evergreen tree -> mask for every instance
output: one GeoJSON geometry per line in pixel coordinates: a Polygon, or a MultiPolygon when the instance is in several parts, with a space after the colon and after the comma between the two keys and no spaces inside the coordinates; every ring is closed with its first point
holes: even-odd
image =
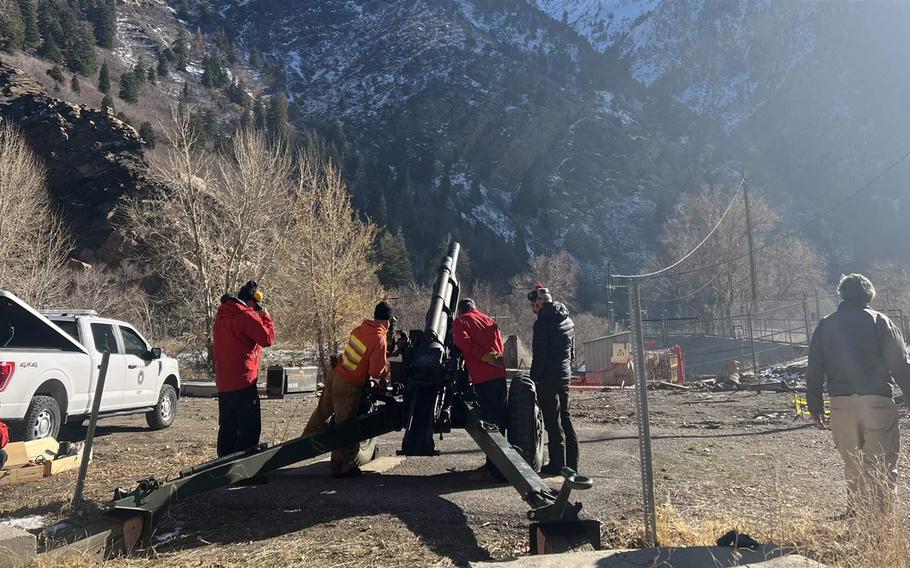
{"type": "Polygon", "coordinates": [[[157,75],[156,71],[154,67],[149,67],[147,73],[147,81],[152,84],[157,84],[157,75]]]}
{"type": "Polygon", "coordinates": [[[389,216],[388,213],[388,207],[385,192],[380,188],[378,192],[378,196],[375,204],[373,217],[375,222],[380,225],[385,225],[388,221],[389,216]]]}
{"type": "Polygon", "coordinates": [[[253,119],[255,128],[260,129],[265,129],[266,125],[266,114],[263,100],[261,95],[258,95],[253,109],[253,119]]]}
{"type": "Polygon", "coordinates": [[[70,86],[72,92],[77,93],[81,93],[81,86],[77,75],[73,74],[71,79],[70,86]]]}
{"type": "Polygon", "coordinates": [[[270,135],[276,140],[290,141],[290,129],[288,123],[288,111],[287,98],[283,92],[280,92],[271,97],[266,118],[266,128],[270,135]]]}
{"type": "Polygon", "coordinates": [[[41,38],[38,25],[37,10],[35,0],[18,0],[21,15],[24,26],[24,46],[30,48],[37,48],[41,43],[41,38]]]}
{"type": "Polygon", "coordinates": [[[144,121],[140,126],[138,133],[143,140],[144,144],[150,149],[154,149],[156,145],[156,136],[153,127],[149,121],[144,121]]]}
{"type": "Polygon", "coordinates": [[[248,63],[252,68],[257,69],[261,66],[262,62],[261,54],[257,48],[253,47],[250,52],[248,59],[248,63]]]}
{"type": "Polygon", "coordinates": [[[251,108],[248,105],[244,107],[239,120],[239,124],[241,129],[249,129],[253,127],[253,120],[251,108]]]}
{"type": "Polygon", "coordinates": [[[56,65],[46,71],[46,74],[52,78],[57,86],[59,87],[59,84],[62,84],[65,80],[62,70],[59,66],[56,65]]]}
{"type": "Polygon", "coordinates": [[[414,282],[413,270],[404,239],[399,229],[394,235],[387,230],[382,230],[377,242],[375,258],[380,267],[378,274],[381,283],[388,289],[405,287],[410,285],[414,282]]]}
{"type": "Polygon", "coordinates": [[[109,69],[106,60],[102,65],[99,74],[98,87],[99,91],[106,94],[110,93],[110,89],[111,85],[110,80],[109,69]]]}
{"type": "Polygon", "coordinates": [[[188,0],[181,0],[180,5],[177,12],[178,16],[181,20],[187,21],[190,17],[190,12],[188,0]]]}
{"type": "Polygon", "coordinates": [[[92,25],[96,42],[100,47],[110,48],[114,47],[116,32],[116,0],[92,0],[89,4],[88,12],[89,20],[92,25]]]}
{"type": "Polygon", "coordinates": [[[170,62],[166,52],[171,50],[166,48],[159,52],[158,58],[157,69],[157,76],[163,79],[166,79],[169,73],[170,62]]]}
{"type": "Polygon", "coordinates": [[[119,79],[119,90],[118,97],[129,104],[134,104],[138,102],[138,97],[140,86],[134,74],[130,72],[124,72],[119,79]]]}
{"type": "Polygon", "coordinates": [[[23,48],[25,44],[26,30],[18,2],[15,0],[0,0],[0,51],[15,52],[23,48]]]}
{"type": "Polygon", "coordinates": [[[67,62],[69,69],[84,76],[88,76],[94,73],[97,69],[97,65],[95,47],[95,40],[91,25],[87,23],[83,23],[77,26],[76,33],[68,47],[67,62]]]}
{"type": "Polygon", "coordinates": [[[234,103],[242,106],[245,108],[249,108],[249,98],[246,92],[246,89],[242,82],[236,79],[227,86],[226,93],[229,100],[234,103]]]}
{"type": "Polygon", "coordinates": [[[140,86],[145,83],[147,77],[147,73],[143,62],[140,58],[134,67],[132,74],[137,82],[140,86]]]}
{"type": "Polygon", "coordinates": [[[181,101],[189,101],[191,98],[191,93],[189,87],[189,81],[185,82],[184,83],[181,96],[181,101]]]}
{"type": "Polygon", "coordinates": [[[110,94],[106,94],[102,99],[101,104],[101,109],[104,110],[109,109],[113,111],[114,109],[114,103],[113,99],[110,94]]]}
{"type": "Polygon", "coordinates": [[[177,70],[184,72],[189,61],[189,56],[186,32],[184,28],[180,27],[177,38],[174,44],[173,51],[175,58],[175,65],[177,70]]]}
{"type": "Polygon", "coordinates": [[[63,55],[53,35],[46,36],[38,53],[42,57],[56,64],[61,64],[65,61],[63,55]]]}

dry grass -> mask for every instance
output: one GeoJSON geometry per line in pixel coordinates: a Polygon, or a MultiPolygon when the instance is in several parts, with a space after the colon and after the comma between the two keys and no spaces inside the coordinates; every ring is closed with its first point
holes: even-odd
{"type": "MultiPolygon", "coordinates": [[[[832,567],[845,568],[910,568],[910,528],[903,503],[898,503],[891,511],[883,512],[875,507],[862,507],[854,518],[847,521],[838,521],[804,511],[789,511],[787,515],[771,513],[764,518],[748,519],[720,512],[709,518],[685,518],[669,501],[658,507],[656,523],[658,541],[661,546],[673,547],[714,545],[717,538],[732,529],[741,534],[747,534],[759,542],[773,543],[832,567]]],[[[611,523],[607,529],[608,538],[607,545],[616,548],[637,548],[643,546],[643,530],[639,521],[611,523]]]]}

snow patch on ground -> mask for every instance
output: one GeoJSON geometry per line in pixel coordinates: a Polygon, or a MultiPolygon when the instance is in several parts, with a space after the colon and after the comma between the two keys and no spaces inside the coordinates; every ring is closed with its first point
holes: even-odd
{"type": "Polygon", "coordinates": [[[1,520],[0,523],[9,527],[25,530],[34,530],[41,529],[45,524],[46,515],[28,515],[30,516],[18,517],[11,517],[1,520]]]}

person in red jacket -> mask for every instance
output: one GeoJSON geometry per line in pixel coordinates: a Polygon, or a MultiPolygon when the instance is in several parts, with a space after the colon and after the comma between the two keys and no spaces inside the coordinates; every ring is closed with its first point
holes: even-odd
{"type": "MultiPolygon", "coordinates": [[[[393,316],[391,306],[383,301],[375,306],[373,320],[366,320],[352,331],[342,353],[338,356],[336,365],[328,371],[320,399],[303,432],[304,436],[324,427],[333,415],[336,425],[357,416],[362,398],[364,386],[369,377],[380,379],[389,378],[389,368],[387,358],[387,331],[393,316]]],[[[361,475],[361,469],[353,462],[360,444],[354,444],[349,447],[333,451],[331,457],[331,475],[335,478],[355,477],[361,475]]]]}
{"type": "MultiPolygon", "coordinates": [[[[475,302],[469,297],[458,303],[458,317],[454,320],[452,332],[455,344],[462,353],[478,403],[481,420],[496,425],[501,432],[505,432],[508,416],[506,381],[506,373],[503,357],[503,342],[499,328],[493,319],[476,309],[475,302]]],[[[488,458],[484,468],[495,476],[499,473],[488,458]]]]}
{"type": "Polygon", "coordinates": [[[261,415],[257,384],[262,352],[262,348],[272,345],[275,339],[274,322],[257,298],[261,298],[256,282],[248,281],[235,296],[224,295],[217,311],[213,334],[213,347],[215,362],[215,380],[218,392],[219,414],[219,427],[217,443],[217,452],[219,457],[243,450],[258,444],[261,432],[261,415]]]}
{"type": "Polygon", "coordinates": [[[8,427],[0,420],[0,469],[5,465],[7,458],[7,453],[3,448],[8,444],[9,440],[8,427]]]}

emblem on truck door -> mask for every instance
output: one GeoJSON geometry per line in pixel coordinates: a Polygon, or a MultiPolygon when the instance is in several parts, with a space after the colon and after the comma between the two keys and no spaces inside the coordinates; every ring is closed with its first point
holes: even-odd
{"type": "Polygon", "coordinates": [[[137,377],[137,381],[140,386],[144,381],[144,370],[140,370],[137,377]]]}

